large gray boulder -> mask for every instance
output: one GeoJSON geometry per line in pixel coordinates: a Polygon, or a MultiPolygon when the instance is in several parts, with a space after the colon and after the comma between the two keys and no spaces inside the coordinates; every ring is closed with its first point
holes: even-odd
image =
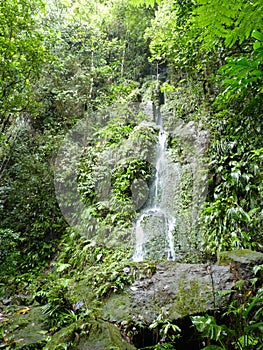
{"type": "Polygon", "coordinates": [[[104,314],[104,318],[112,322],[119,322],[126,320],[142,321],[148,324],[152,323],[160,314],[165,314],[166,318],[174,320],[193,314],[200,313],[213,309],[222,307],[228,300],[228,294],[225,292],[229,290],[234,286],[234,277],[230,270],[229,266],[222,266],[203,264],[184,264],[166,261],[157,264],[156,271],[152,277],[134,282],[131,286],[127,288],[125,293],[113,295],[106,303],[103,310],[104,314]]]}
{"type": "Polygon", "coordinates": [[[103,309],[104,318],[109,321],[118,323],[124,320],[129,320],[151,324],[158,316],[163,315],[168,319],[175,320],[191,315],[222,308],[227,304],[236,281],[243,279],[248,279],[254,277],[253,271],[253,267],[263,263],[263,254],[249,250],[235,250],[237,251],[221,252],[218,256],[218,262],[216,265],[202,264],[186,264],[169,261],[165,262],[161,262],[156,265],[156,271],[153,276],[142,280],[136,280],[131,286],[127,287],[125,293],[113,295],[106,303],[103,309]]]}

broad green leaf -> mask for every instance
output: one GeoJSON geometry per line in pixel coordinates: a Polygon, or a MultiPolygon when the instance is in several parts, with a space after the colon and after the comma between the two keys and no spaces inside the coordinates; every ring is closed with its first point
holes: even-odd
{"type": "Polygon", "coordinates": [[[253,49],[256,50],[257,50],[261,47],[261,43],[258,41],[256,41],[253,45],[253,49]]]}
{"type": "Polygon", "coordinates": [[[263,42],[263,34],[260,32],[256,30],[255,29],[252,33],[252,37],[262,42],[263,42]]]}

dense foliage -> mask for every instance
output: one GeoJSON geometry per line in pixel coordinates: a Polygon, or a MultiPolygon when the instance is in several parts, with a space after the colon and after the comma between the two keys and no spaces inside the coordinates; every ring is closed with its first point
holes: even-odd
{"type": "Polygon", "coordinates": [[[25,114],[28,109],[32,110],[34,102],[32,94],[32,87],[39,75],[46,56],[45,48],[43,44],[43,37],[40,31],[36,30],[38,23],[37,19],[32,15],[43,7],[42,1],[27,2],[29,1],[2,1],[0,7],[0,19],[1,37],[0,52],[2,65],[0,69],[1,85],[0,95],[1,105],[1,133],[5,135],[9,126],[17,115],[25,114]]]}
{"type": "MultiPolygon", "coordinates": [[[[218,251],[249,248],[263,251],[262,232],[263,217],[262,210],[262,168],[263,150],[261,141],[263,110],[262,102],[263,84],[263,40],[262,1],[230,0],[128,0],[95,1],[51,0],[0,0],[0,7],[0,221],[0,297],[8,296],[24,289],[44,306],[45,320],[51,335],[63,327],[74,323],[79,332],[81,321],[85,332],[90,320],[95,320],[99,308],[91,293],[103,299],[129,285],[139,274],[148,275],[153,267],[147,265],[142,273],[129,265],[132,272],[129,276],[123,272],[132,254],[133,241],[131,230],[136,215],[146,202],[155,171],[153,165],[158,130],[148,115],[137,108],[139,103],[154,99],[154,89],[158,86],[165,97],[164,122],[169,134],[170,158],[180,155],[182,163],[186,157],[180,139],[172,132],[179,122],[194,121],[195,126],[211,133],[207,150],[207,194],[198,225],[202,256],[213,260],[218,251]],[[82,217],[84,224],[70,229],[60,210],[54,180],[56,169],[56,156],[66,134],[84,117],[87,121],[87,130],[77,169],[78,192],[85,210],[82,217]],[[76,314],[71,306],[78,302],[79,295],[73,290],[80,281],[91,287],[90,299],[92,312],[76,314]],[[123,242],[117,251],[102,244],[111,242],[116,248],[116,241],[123,242]],[[33,283],[37,275],[47,267],[51,270],[33,283]]],[[[233,302],[230,309],[242,320],[246,332],[236,329],[234,324],[218,325],[216,318],[209,315],[197,316],[192,321],[208,340],[206,349],[250,349],[261,345],[262,325],[258,323],[262,312],[262,290],[253,289],[253,293],[240,303],[233,302]]],[[[160,318],[151,328],[160,330],[158,349],[174,348],[179,331],[170,321],[160,318]],[[160,338],[167,338],[167,344],[162,344],[160,338]]],[[[61,183],[66,183],[66,168],[60,179],[61,183]]],[[[186,197],[184,207],[190,206],[191,198],[186,197]]],[[[11,339],[2,341],[13,347],[11,339]]]]}

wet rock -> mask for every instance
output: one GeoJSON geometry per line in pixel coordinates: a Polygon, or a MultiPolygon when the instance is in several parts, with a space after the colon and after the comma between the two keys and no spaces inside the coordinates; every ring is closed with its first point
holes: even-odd
{"type": "Polygon", "coordinates": [[[84,306],[84,302],[83,301],[79,301],[73,304],[73,309],[74,313],[78,313],[80,309],[84,306]]]}
{"type": "Polygon", "coordinates": [[[201,264],[190,264],[178,263],[170,261],[158,263],[156,266],[156,271],[154,275],[145,279],[135,281],[131,286],[127,288],[124,294],[116,295],[112,295],[103,308],[104,318],[112,322],[120,322],[124,320],[142,321],[146,323],[150,324],[161,314],[165,314],[167,318],[174,320],[182,318],[189,315],[207,312],[210,310],[219,309],[227,305],[230,295],[229,291],[234,287],[235,282],[241,279],[247,279],[254,277],[253,270],[254,266],[263,263],[263,254],[249,250],[240,250],[242,251],[220,252],[218,258],[219,260],[217,265],[201,264]]]}
{"type": "Polygon", "coordinates": [[[68,348],[68,345],[71,345],[78,341],[79,337],[78,332],[81,326],[81,322],[75,322],[67,326],[63,327],[63,328],[55,333],[50,340],[43,349],[44,350],[58,350],[68,348]]]}
{"type": "Polygon", "coordinates": [[[41,306],[35,306],[31,308],[25,307],[21,309],[16,311],[16,313],[11,316],[8,316],[8,325],[6,325],[6,339],[12,339],[13,343],[16,349],[22,349],[32,348],[36,349],[38,348],[42,348],[43,343],[45,343],[45,338],[48,332],[43,321],[43,314],[41,306]]]}
{"type": "Polygon", "coordinates": [[[79,343],[76,347],[77,350],[119,350],[135,350],[136,348],[123,339],[118,328],[114,325],[110,323],[102,321],[98,321],[93,323],[90,331],[88,337],[82,338],[79,343]]]}
{"type": "Polygon", "coordinates": [[[243,250],[229,251],[218,252],[218,264],[221,265],[228,265],[233,262],[240,263],[238,264],[245,265],[251,265],[262,264],[263,262],[263,253],[246,249],[243,250]]]}
{"type": "Polygon", "coordinates": [[[254,251],[247,249],[242,250],[218,252],[218,265],[229,265],[231,271],[234,276],[235,280],[245,279],[247,280],[254,277],[253,268],[255,265],[259,265],[263,263],[263,253],[254,251]]]}
{"type": "Polygon", "coordinates": [[[202,264],[181,264],[168,261],[157,264],[156,273],[150,278],[137,281],[127,289],[125,294],[114,295],[109,299],[104,307],[104,317],[112,322],[120,322],[123,320],[142,320],[150,325],[161,313],[165,313],[167,318],[175,320],[188,315],[204,312],[213,309],[221,307],[228,301],[228,295],[220,296],[220,292],[230,290],[234,284],[234,277],[230,270],[229,266],[222,266],[202,264]]]}

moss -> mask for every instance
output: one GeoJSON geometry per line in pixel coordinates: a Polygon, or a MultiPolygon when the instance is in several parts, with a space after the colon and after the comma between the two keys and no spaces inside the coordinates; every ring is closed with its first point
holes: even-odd
{"type": "Polygon", "coordinates": [[[82,327],[83,331],[84,328],[84,324],[83,326],[80,321],[72,323],[68,326],[63,328],[54,334],[51,339],[44,348],[43,350],[59,350],[68,349],[70,345],[72,345],[78,341],[79,337],[78,333],[82,327]]]}
{"type": "Polygon", "coordinates": [[[261,264],[263,261],[263,253],[258,252],[250,250],[251,249],[242,249],[244,250],[226,251],[218,252],[217,257],[218,265],[228,265],[233,262],[238,262],[238,263],[250,265],[251,264],[261,264]]]}
{"type": "Polygon", "coordinates": [[[178,318],[193,314],[197,312],[205,312],[207,308],[207,300],[211,299],[211,295],[210,297],[207,293],[211,294],[212,292],[209,286],[202,284],[197,280],[193,280],[189,282],[189,284],[187,280],[182,279],[178,285],[178,290],[177,294],[170,311],[169,316],[170,319],[178,319],[178,318]]]}
{"type": "Polygon", "coordinates": [[[20,306],[20,310],[17,311],[9,320],[5,327],[6,331],[6,338],[14,344],[16,345],[16,348],[30,349],[31,348],[35,349],[42,348],[45,342],[45,338],[48,331],[47,330],[43,321],[43,317],[42,308],[38,306],[33,306],[29,311],[24,307],[20,306]]]}
{"type": "Polygon", "coordinates": [[[108,246],[121,247],[133,247],[133,232],[132,225],[136,215],[136,211],[144,205],[148,197],[148,188],[152,180],[153,174],[153,165],[155,158],[158,129],[152,123],[143,123],[134,127],[135,125],[120,124],[120,119],[110,121],[108,125],[101,129],[97,134],[98,141],[97,145],[86,149],[82,157],[79,169],[78,184],[78,189],[85,204],[86,208],[79,219],[78,229],[81,234],[108,246]]]}
{"type": "Polygon", "coordinates": [[[122,339],[120,332],[116,326],[110,323],[103,321],[97,321],[92,324],[89,334],[86,338],[86,336],[81,339],[79,344],[74,348],[80,350],[102,350],[100,349],[109,350],[135,350],[136,348],[122,339]]]}
{"type": "Polygon", "coordinates": [[[107,319],[112,322],[118,321],[121,320],[125,320],[127,321],[130,317],[130,311],[132,308],[132,298],[130,295],[122,293],[123,294],[118,294],[112,295],[112,296],[107,302],[103,308],[103,318],[107,319]]]}

